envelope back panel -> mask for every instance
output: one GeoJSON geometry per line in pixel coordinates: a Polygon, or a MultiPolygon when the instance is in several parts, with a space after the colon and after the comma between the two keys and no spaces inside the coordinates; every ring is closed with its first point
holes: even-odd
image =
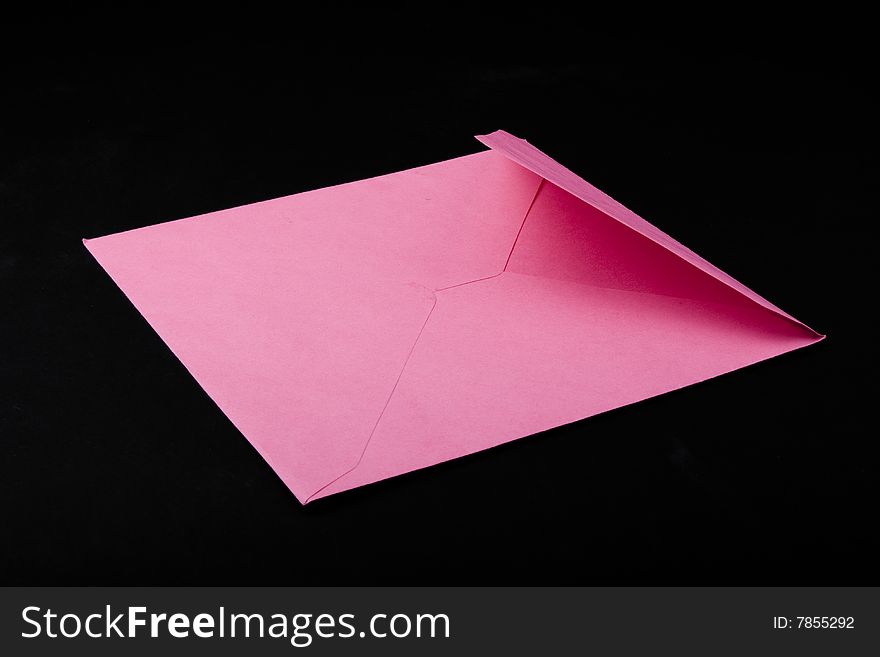
{"type": "MultiPolygon", "coordinates": [[[[816,338],[797,325],[777,317],[756,304],[746,306],[741,315],[731,316],[728,305],[590,285],[508,271],[500,276],[442,292],[358,467],[319,494],[330,494],[508,442],[698,382],[815,342],[816,338]]],[[[535,482],[536,489],[545,489],[550,482],[535,482]]],[[[581,431],[584,440],[589,440],[589,431],[581,431]]]]}
{"type": "Polygon", "coordinates": [[[375,178],[85,241],[89,250],[210,396],[303,502],[467,454],[675,389],[817,341],[819,336],[709,265],[521,140],[504,136],[487,141],[499,149],[375,178]]]}

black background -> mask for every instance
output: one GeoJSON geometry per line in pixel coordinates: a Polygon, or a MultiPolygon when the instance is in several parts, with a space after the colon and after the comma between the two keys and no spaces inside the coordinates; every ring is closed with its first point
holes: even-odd
{"type": "Polygon", "coordinates": [[[340,6],[306,14],[250,8],[249,15],[146,4],[124,13],[110,5],[59,14],[45,8],[3,17],[0,145],[0,582],[31,584],[226,584],[369,583],[854,584],[878,582],[877,471],[874,325],[877,195],[876,63],[867,19],[844,12],[776,17],[736,5],[688,15],[643,15],[633,6],[612,17],[583,4],[572,11],[545,2],[536,6],[380,11],[340,6]],[[318,501],[303,508],[183,368],[83,248],[81,239],[422,165],[482,149],[471,137],[500,127],[528,140],[829,338],[822,343],[705,383],[440,466],[318,501]]]}

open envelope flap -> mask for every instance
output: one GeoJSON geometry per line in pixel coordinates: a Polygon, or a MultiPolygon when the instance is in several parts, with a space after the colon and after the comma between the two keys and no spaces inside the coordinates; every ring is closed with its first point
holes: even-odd
{"type": "Polygon", "coordinates": [[[569,170],[526,141],[499,129],[489,135],[479,135],[475,138],[490,148],[507,156],[517,163],[578,198],[652,241],[761,306],[802,326],[816,335],[821,335],[799,321],[710,263],[609,196],[569,170]]]}

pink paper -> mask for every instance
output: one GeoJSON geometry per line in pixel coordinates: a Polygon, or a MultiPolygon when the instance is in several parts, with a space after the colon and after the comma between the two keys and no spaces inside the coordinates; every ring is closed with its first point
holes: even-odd
{"type": "Polygon", "coordinates": [[[522,140],[500,131],[479,138],[489,151],[384,176],[84,241],[88,249],[226,415],[257,449],[302,503],[497,445],[688,385],[818,341],[820,336],[522,140]]]}

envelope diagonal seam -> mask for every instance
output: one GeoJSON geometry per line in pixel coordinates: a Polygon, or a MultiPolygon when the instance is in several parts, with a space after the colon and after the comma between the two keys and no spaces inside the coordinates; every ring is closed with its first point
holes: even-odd
{"type": "Polygon", "coordinates": [[[306,504],[322,491],[355,470],[361,462],[388,406],[390,403],[406,369],[406,366],[415,350],[421,336],[424,331],[437,304],[437,300],[436,295],[433,295],[433,302],[409,350],[399,373],[373,426],[368,436],[357,460],[352,466],[313,492],[305,499],[304,504],[306,504]]]}
{"type": "Polygon", "coordinates": [[[507,256],[502,270],[495,274],[432,290],[433,302],[420,329],[413,342],[397,377],[354,465],[332,479],[308,496],[305,501],[306,504],[327,488],[354,471],[361,463],[373,438],[406,370],[406,368],[437,305],[437,293],[442,291],[496,278],[506,272],[508,266],[517,243],[545,180],[541,178],[525,212],[507,256]]]}
{"type": "Polygon", "coordinates": [[[498,277],[507,271],[510,261],[526,222],[538,197],[542,187],[546,180],[541,178],[528,207],[524,215],[507,256],[503,267],[501,271],[495,274],[435,289],[434,292],[438,292],[455,288],[470,284],[493,279],[498,277]]]}

